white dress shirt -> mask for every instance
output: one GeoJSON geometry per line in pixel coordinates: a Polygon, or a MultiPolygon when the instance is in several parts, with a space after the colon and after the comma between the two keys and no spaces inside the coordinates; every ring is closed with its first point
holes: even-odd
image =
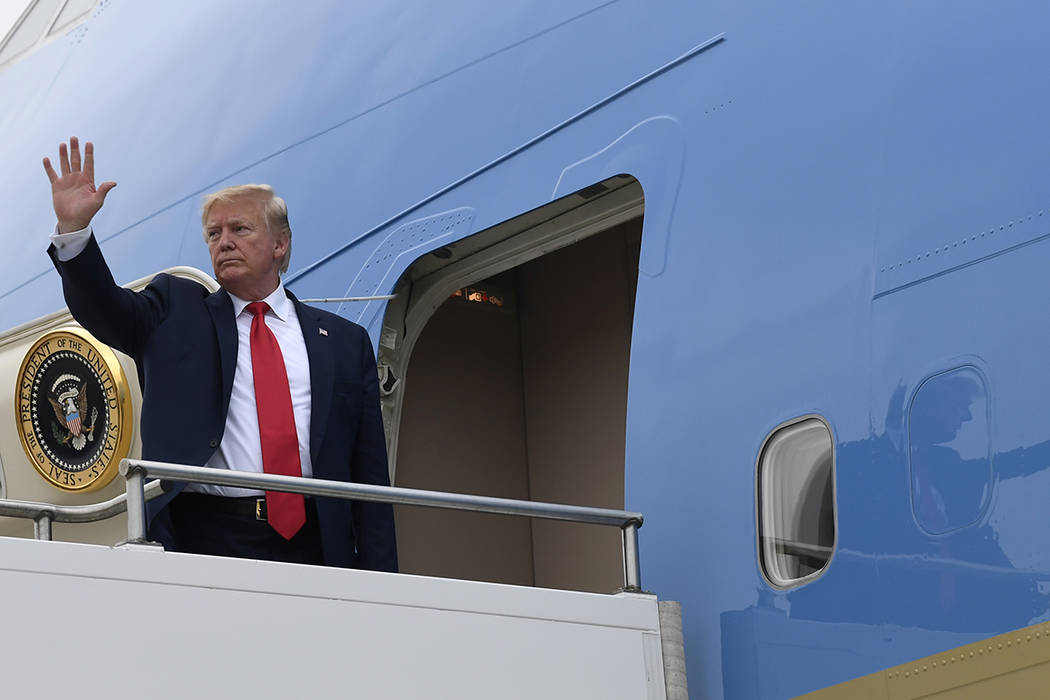
{"type": "MultiPolygon", "coordinates": [[[[263,473],[260,433],[256,407],[250,341],[252,314],[244,309],[251,302],[230,294],[233,304],[238,336],[237,362],[224,433],[220,446],[204,466],[263,473]]],[[[312,477],[312,465],[309,446],[311,402],[309,360],[298,317],[293,302],[286,296],[282,283],[264,300],[271,308],[264,316],[266,324],[278,341],[288,377],[303,477],[312,477]]],[[[60,235],[57,230],[50,236],[60,261],[69,261],[85,249],[92,233],[90,228],[60,235]]],[[[185,490],[232,497],[263,495],[261,490],[209,485],[189,484],[185,490]]]]}

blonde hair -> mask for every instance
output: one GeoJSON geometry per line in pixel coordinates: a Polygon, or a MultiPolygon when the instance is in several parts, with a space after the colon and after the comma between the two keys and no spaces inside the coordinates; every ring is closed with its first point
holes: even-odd
{"type": "Polygon", "coordinates": [[[207,241],[207,221],[211,208],[218,202],[229,203],[240,200],[249,199],[256,201],[260,204],[268,232],[276,239],[280,234],[285,234],[288,239],[287,251],[280,261],[279,271],[282,275],[288,270],[291,252],[291,231],[288,219],[287,205],[281,197],[277,196],[271,186],[264,184],[244,184],[225,188],[209,194],[204,197],[202,205],[202,225],[205,241],[207,241]]]}

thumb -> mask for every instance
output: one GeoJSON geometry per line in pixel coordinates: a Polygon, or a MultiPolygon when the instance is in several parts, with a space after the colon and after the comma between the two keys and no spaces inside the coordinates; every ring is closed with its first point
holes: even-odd
{"type": "Polygon", "coordinates": [[[103,203],[109,191],[116,187],[116,183],[112,181],[107,181],[98,186],[97,190],[97,194],[103,203]]]}

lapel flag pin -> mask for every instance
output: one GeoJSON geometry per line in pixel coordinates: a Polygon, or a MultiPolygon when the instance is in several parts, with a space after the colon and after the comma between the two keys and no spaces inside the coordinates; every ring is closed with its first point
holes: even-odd
{"type": "Polygon", "coordinates": [[[319,328],[319,335],[324,336],[328,336],[328,332],[327,330],[323,328],[319,328]]]}

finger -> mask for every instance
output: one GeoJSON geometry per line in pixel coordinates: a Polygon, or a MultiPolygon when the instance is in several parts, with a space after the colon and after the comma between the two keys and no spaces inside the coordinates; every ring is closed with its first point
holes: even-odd
{"type": "Polygon", "coordinates": [[[100,207],[104,201],[109,191],[116,187],[117,182],[108,181],[103,183],[98,187],[97,192],[100,199],[100,207]]]}
{"type": "Polygon", "coordinates": [[[84,174],[88,177],[90,182],[94,183],[94,167],[93,142],[86,142],[84,149],[84,161],[83,168],[84,174]]]}
{"type": "Polygon", "coordinates": [[[60,167],[63,176],[70,174],[71,170],[67,147],[65,143],[59,145],[60,167]]]}
{"type": "Polygon", "coordinates": [[[80,171],[81,167],[81,155],[78,138],[74,135],[70,140],[70,150],[72,171],[75,172],[80,171]]]}
{"type": "Polygon", "coordinates": [[[50,182],[53,183],[58,179],[58,175],[53,168],[49,159],[46,156],[43,160],[43,165],[50,182]]]}

